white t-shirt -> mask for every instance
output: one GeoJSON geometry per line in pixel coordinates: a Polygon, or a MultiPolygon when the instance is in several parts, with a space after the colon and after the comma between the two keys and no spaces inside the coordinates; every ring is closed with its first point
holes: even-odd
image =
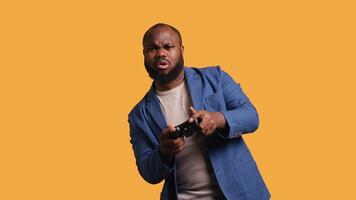
{"type": "MultiPolygon", "coordinates": [[[[206,148],[203,142],[204,136],[200,133],[195,133],[191,136],[185,138],[185,145],[183,151],[177,154],[176,155],[177,186],[178,188],[178,200],[188,200],[193,199],[198,200],[203,199],[205,200],[216,199],[217,191],[217,183],[213,175],[209,162],[210,162],[206,151],[206,148]]],[[[167,123],[176,126],[186,121],[190,117],[189,112],[189,106],[193,105],[187,90],[185,83],[183,82],[182,84],[168,91],[156,91],[164,115],[167,123]]]]}

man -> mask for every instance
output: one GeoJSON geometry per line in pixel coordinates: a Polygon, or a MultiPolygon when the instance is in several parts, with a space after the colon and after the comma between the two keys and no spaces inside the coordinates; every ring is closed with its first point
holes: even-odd
{"type": "Polygon", "coordinates": [[[258,126],[258,116],[254,107],[242,91],[239,85],[225,72],[220,67],[194,68],[184,67],[182,38],[178,30],[169,25],[160,23],[153,26],[144,34],[143,43],[144,64],[149,76],[154,80],[150,89],[143,99],[130,111],[129,118],[131,143],[135,154],[137,167],[141,175],[147,182],[155,184],[165,180],[160,199],[197,199],[260,200],[269,199],[270,195],[258,170],[255,162],[242,138],[242,134],[254,132],[258,126]],[[199,130],[189,137],[171,138],[175,131],[174,127],[188,120],[191,124],[195,122],[199,118],[199,130]]]}

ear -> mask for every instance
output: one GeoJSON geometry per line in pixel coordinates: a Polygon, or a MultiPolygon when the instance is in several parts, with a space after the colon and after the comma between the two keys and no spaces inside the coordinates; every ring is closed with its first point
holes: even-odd
{"type": "Polygon", "coordinates": [[[181,47],[180,46],[182,54],[184,53],[184,46],[182,44],[181,47]]]}

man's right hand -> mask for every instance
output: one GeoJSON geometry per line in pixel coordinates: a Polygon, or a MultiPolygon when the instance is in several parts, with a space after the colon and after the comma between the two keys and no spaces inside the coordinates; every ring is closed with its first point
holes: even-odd
{"type": "Polygon", "coordinates": [[[169,134],[173,133],[175,132],[175,128],[171,125],[167,125],[169,126],[165,129],[163,131],[160,137],[160,139],[159,150],[162,157],[162,159],[166,164],[170,164],[172,157],[173,159],[173,155],[182,151],[184,147],[185,142],[183,138],[171,139],[169,138],[169,134]]]}

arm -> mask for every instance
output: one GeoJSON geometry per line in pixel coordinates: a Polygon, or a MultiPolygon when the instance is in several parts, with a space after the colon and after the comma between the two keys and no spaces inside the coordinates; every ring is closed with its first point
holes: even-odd
{"type": "Polygon", "coordinates": [[[159,150],[159,145],[155,145],[151,142],[148,139],[144,132],[140,128],[136,126],[132,118],[129,115],[130,135],[131,139],[130,139],[134,152],[139,173],[146,181],[152,184],[155,184],[160,182],[171,174],[173,167],[168,166],[162,161],[159,150]]]}
{"type": "Polygon", "coordinates": [[[217,68],[219,75],[219,89],[222,93],[222,98],[220,99],[220,103],[224,103],[227,110],[217,110],[214,112],[209,112],[205,110],[196,111],[191,106],[190,111],[191,113],[190,122],[198,118],[202,119],[199,125],[202,130],[201,132],[206,135],[209,135],[213,133],[217,134],[223,138],[226,139],[238,137],[245,133],[249,133],[254,131],[257,129],[259,121],[257,111],[243,92],[240,87],[227,73],[223,71],[219,67],[217,68]]]}
{"type": "Polygon", "coordinates": [[[221,85],[226,106],[227,110],[222,112],[226,120],[227,131],[223,134],[220,134],[225,138],[233,138],[238,137],[245,133],[250,133],[255,131],[258,127],[259,122],[259,118],[257,112],[255,108],[251,103],[248,98],[243,92],[239,84],[238,84],[224,71],[220,70],[221,74],[221,85]]]}

